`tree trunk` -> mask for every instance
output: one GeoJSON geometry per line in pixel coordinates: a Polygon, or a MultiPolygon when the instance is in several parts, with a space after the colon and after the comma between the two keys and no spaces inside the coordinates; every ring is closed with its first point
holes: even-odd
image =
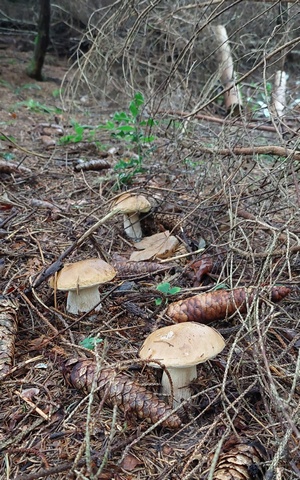
{"type": "Polygon", "coordinates": [[[50,4],[50,0],[39,0],[40,8],[38,26],[37,36],[36,36],[34,52],[31,62],[26,71],[29,77],[33,78],[39,81],[43,80],[42,70],[45,58],[46,52],[49,42],[50,20],[51,8],[50,4]]]}

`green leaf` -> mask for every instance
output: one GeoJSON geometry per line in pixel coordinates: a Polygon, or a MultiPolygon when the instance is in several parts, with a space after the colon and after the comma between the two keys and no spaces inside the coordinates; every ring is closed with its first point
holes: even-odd
{"type": "Polygon", "coordinates": [[[155,139],[155,137],[153,136],[142,136],[138,139],[143,143],[152,143],[155,139]]]}
{"type": "Polygon", "coordinates": [[[131,121],[132,119],[128,116],[126,112],[116,112],[113,117],[113,120],[117,122],[126,122],[126,123],[131,121]]]}
{"type": "Polygon", "coordinates": [[[158,306],[162,304],[162,299],[160,298],[156,298],[155,301],[155,305],[158,306]]]}
{"type": "Polygon", "coordinates": [[[94,350],[96,344],[98,344],[102,342],[103,340],[99,338],[92,337],[88,337],[83,340],[79,342],[79,346],[80,345],[85,348],[89,350],[94,350]]]}
{"type": "Polygon", "coordinates": [[[181,288],[176,286],[172,287],[171,286],[169,282],[165,282],[157,285],[156,289],[166,295],[173,295],[181,291],[181,288]]]}
{"type": "Polygon", "coordinates": [[[181,288],[176,286],[171,288],[170,288],[168,293],[169,295],[173,295],[180,292],[181,290],[181,288]]]}
{"type": "Polygon", "coordinates": [[[137,92],[134,97],[129,106],[129,109],[133,117],[136,119],[140,112],[140,108],[138,108],[144,104],[144,97],[141,92],[137,92]]]}
{"type": "Polygon", "coordinates": [[[165,294],[168,294],[171,287],[170,283],[168,282],[164,282],[166,283],[161,283],[157,285],[156,289],[161,292],[165,294]]]}
{"type": "Polygon", "coordinates": [[[121,125],[123,126],[118,126],[117,128],[117,132],[131,132],[135,130],[135,127],[130,125],[121,125]]]}
{"type": "Polygon", "coordinates": [[[84,131],[84,129],[81,125],[77,123],[77,124],[74,125],[74,129],[77,135],[82,135],[84,131]]]}
{"type": "Polygon", "coordinates": [[[142,93],[141,92],[137,92],[134,97],[134,101],[135,103],[138,107],[144,104],[144,97],[142,93]]]}
{"type": "Polygon", "coordinates": [[[105,124],[101,125],[98,126],[97,129],[110,130],[115,130],[116,126],[116,124],[115,123],[111,121],[107,121],[105,124]]]}
{"type": "Polygon", "coordinates": [[[135,118],[137,117],[139,113],[139,109],[135,103],[136,102],[132,101],[129,106],[129,109],[133,117],[135,118]]]}

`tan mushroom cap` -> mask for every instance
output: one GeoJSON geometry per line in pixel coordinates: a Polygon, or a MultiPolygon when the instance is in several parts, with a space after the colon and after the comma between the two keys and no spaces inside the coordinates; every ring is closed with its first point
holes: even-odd
{"type": "MultiPolygon", "coordinates": [[[[114,278],[117,273],[113,267],[101,259],[97,258],[89,258],[91,259],[82,260],[75,263],[66,264],[58,274],[56,284],[56,288],[63,291],[76,290],[79,288],[89,288],[104,283],[108,282],[114,278]]],[[[49,283],[50,287],[54,288],[55,284],[55,278],[54,276],[50,278],[49,283]]]]}
{"type": "MultiPolygon", "coordinates": [[[[223,350],[225,346],[225,342],[222,336],[214,329],[208,326],[194,322],[186,322],[161,328],[150,334],[145,340],[139,353],[140,358],[160,361],[166,367],[173,367],[182,368],[199,364],[204,362],[214,357],[223,350]]],[[[158,364],[153,363],[152,366],[160,367],[158,364]]]]}
{"type": "Polygon", "coordinates": [[[151,204],[146,198],[145,196],[141,195],[131,194],[125,193],[116,200],[114,204],[114,209],[118,209],[119,213],[125,214],[138,213],[144,213],[148,212],[151,208],[151,204]]]}

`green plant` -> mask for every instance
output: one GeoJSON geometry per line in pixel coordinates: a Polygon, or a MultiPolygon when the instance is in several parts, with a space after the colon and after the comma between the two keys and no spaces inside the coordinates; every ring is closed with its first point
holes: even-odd
{"type": "MultiPolygon", "coordinates": [[[[145,101],[142,93],[137,92],[130,103],[128,108],[129,112],[124,111],[115,113],[112,119],[103,125],[99,125],[97,129],[104,129],[110,132],[112,137],[118,139],[125,141],[135,154],[127,158],[123,158],[115,165],[115,169],[118,173],[119,183],[129,183],[136,174],[144,171],[143,162],[143,148],[145,144],[151,144],[155,138],[153,135],[148,135],[148,133],[157,122],[152,118],[143,119],[142,114],[145,101]]],[[[149,153],[149,146],[147,150],[149,153]]]]}
{"type": "Polygon", "coordinates": [[[71,143],[78,143],[84,141],[93,141],[95,137],[96,132],[95,129],[90,129],[90,127],[85,125],[81,125],[74,121],[72,123],[71,121],[74,131],[74,133],[63,136],[60,138],[59,142],[61,145],[65,145],[71,143]],[[89,133],[86,137],[85,133],[88,129],[89,133]]]}
{"type": "Polygon", "coordinates": [[[121,158],[117,163],[114,168],[118,175],[118,180],[119,184],[125,184],[130,183],[133,177],[137,174],[145,171],[143,163],[144,158],[153,148],[148,146],[154,141],[155,136],[147,133],[158,123],[152,118],[143,118],[143,109],[145,101],[142,93],[137,92],[134,96],[128,107],[128,112],[125,111],[117,112],[113,115],[112,119],[103,124],[93,127],[86,125],[81,125],[77,122],[73,122],[74,133],[61,137],[59,143],[62,144],[77,143],[83,141],[95,141],[97,132],[105,130],[110,133],[113,139],[125,141],[128,146],[129,153],[128,157],[121,158]],[[145,144],[147,147],[145,151],[145,144]]]}
{"type": "MultiPolygon", "coordinates": [[[[162,293],[167,297],[171,295],[173,295],[180,292],[181,290],[181,288],[177,286],[171,287],[170,283],[168,282],[164,282],[159,284],[158,284],[156,288],[158,291],[162,293]]],[[[163,300],[162,298],[156,298],[155,300],[155,304],[158,306],[162,304],[163,300]]],[[[168,298],[166,298],[165,302],[168,303],[168,298]]]]}
{"type": "Polygon", "coordinates": [[[42,104],[38,101],[31,99],[21,102],[17,102],[13,107],[15,109],[23,106],[28,108],[29,110],[40,113],[47,113],[51,114],[58,113],[62,113],[62,110],[56,107],[52,107],[42,104]]]}
{"type": "Polygon", "coordinates": [[[96,345],[102,342],[103,340],[99,338],[93,337],[86,337],[85,339],[79,342],[79,345],[89,350],[94,350],[96,345]]]}

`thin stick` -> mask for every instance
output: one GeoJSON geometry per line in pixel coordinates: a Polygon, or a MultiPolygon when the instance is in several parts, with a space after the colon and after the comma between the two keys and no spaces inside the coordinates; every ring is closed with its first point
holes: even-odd
{"type": "MultiPolygon", "coordinates": [[[[49,477],[58,473],[64,472],[66,471],[70,471],[73,466],[73,462],[66,462],[59,465],[57,466],[52,468],[40,470],[39,472],[26,475],[22,474],[16,476],[14,480],[37,480],[44,477],[49,477]]],[[[79,460],[76,465],[77,467],[81,467],[85,465],[86,460],[84,459],[79,460]]]]}
{"type": "Polygon", "coordinates": [[[202,248],[201,249],[183,254],[172,257],[165,259],[160,260],[160,263],[165,263],[173,261],[179,259],[194,255],[202,252],[206,249],[202,248]]]}
{"type": "Polygon", "coordinates": [[[205,153],[223,155],[227,156],[232,154],[239,155],[252,155],[256,154],[260,155],[271,155],[283,157],[287,157],[292,156],[293,160],[300,161],[300,151],[287,148],[275,145],[271,145],[251,147],[234,147],[230,149],[226,148],[222,149],[214,148],[203,147],[199,145],[197,148],[200,151],[205,153]]]}
{"type": "MultiPolygon", "coordinates": [[[[227,118],[221,118],[203,114],[198,113],[193,117],[197,119],[224,125],[240,126],[246,128],[253,129],[261,131],[276,132],[275,127],[270,125],[261,125],[257,123],[253,123],[234,119],[235,120],[230,120],[227,118]]],[[[175,116],[185,117],[189,115],[189,113],[184,111],[170,110],[158,110],[157,114],[158,113],[164,115],[177,115],[175,116]]]]}
{"type": "Polygon", "coordinates": [[[47,159],[49,159],[49,155],[45,155],[32,151],[25,149],[27,148],[22,147],[16,143],[9,137],[4,133],[5,132],[0,131],[0,135],[2,136],[9,142],[17,149],[29,155],[47,159]]]}
{"type": "Polygon", "coordinates": [[[31,401],[25,397],[22,396],[21,392],[17,391],[19,390],[14,390],[14,394],[15,393],[32,408],[45,420],[49,421],[50,419],[50,417],[46,414],[38,407],[31,401]]]}
{"type": "Polygon", "coordinates": [[[58,335],[59,333],[58,331],[46,317],[36,308],[24,293],[19,290],[19,294],[32,310],[34,310],[37,314],[42,320],[52,331],[55,335],[58,335]]]}
{"type": "Polygon", "coordinates": [[[31,358],[25,361],[21,362],[10,370],[4,375],[1,378],[1,383],[7,377],[11,375],[16,371],[20,369],[22,369],[29,364],[39,360],[45,359],[43,355],[40,355],[33,358],[31,358]]]}

